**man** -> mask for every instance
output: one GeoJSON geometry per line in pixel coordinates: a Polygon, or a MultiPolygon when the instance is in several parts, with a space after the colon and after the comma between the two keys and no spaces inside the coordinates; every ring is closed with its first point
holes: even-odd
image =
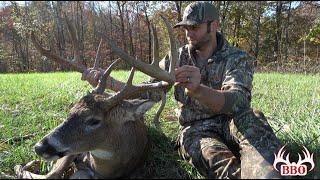
{"type": "MultiPolygon", "coordinates": [[[[177,145],[181,157],[188,161],[204,176],[210,178],[280,178],[272,166],[274,155],[281,145],[267,121],[261,112],[253,111],[250,107],[253,73],[253,63],[254,59],[245,52],[231,46],[218,31],[219,26],[217,9],[209,2],[196,2],[188,5],[184,11],[183,18],[175,27],[182,27],[185,31],[188,44],[179,49],[179,62],[176,71],[175,98],[178,102],[180,109],[179,121],[181,125],[181,132],[178,138],[177,145]]],[[[99,74],[92,70],[89,74],[84,74],[83,78],[87,80],[94,86],[98,80],[99,74]]],[[[109,87],[118,90],[122,87],[121,83],[109,78],[109,87]]]]}

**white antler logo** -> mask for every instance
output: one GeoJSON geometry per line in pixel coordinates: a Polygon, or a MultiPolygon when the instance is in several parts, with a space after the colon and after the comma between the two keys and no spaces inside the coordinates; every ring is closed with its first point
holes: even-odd
{"type": "Polygon", "coordinates": [[[309,172],[313,169],[315,165],[313,159],[313,152],[310,156],[310,154],[306,147],[303,146],[305,151],[303,151],[304,157],[304,159],[301,158],[300,154],[298,154],[299,158],[298,162],[297,163],[293,162],[290,162],[289,158],[289,154],[291,153],[288,153],[285,159],[283,158],[285,151],[283,151],[283,150],[285,146],[283,146],[279,151],[277,155],[275,153],[275,159],[273,165],[276,170],[279,171],[276,166],[277,166],[278,163],[284,163],[284,164],[280,166],[280,172],[282,176],[297,176],[295,175],[304,176],[307,174],[307,166],[303,164],[305,163],[309,163],[311,166],[309,172]]]}

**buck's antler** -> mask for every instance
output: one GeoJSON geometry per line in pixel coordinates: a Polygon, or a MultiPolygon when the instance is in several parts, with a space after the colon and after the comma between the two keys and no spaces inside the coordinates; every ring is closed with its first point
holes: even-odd
{"type": "Polygon", "coordinates": [[[103,104],[104,109],[106,109],[111,108],[123,100],[131,97],[141,93],[142,92],[154,89],[160,89],[168,86],[168,84],[166,83],[161,82],[145,84],[135,85],[132,84],[132,82],[134,75],[135,70],[134,66],[131,70],[128,80],[123,89],[112,96],[108,97],[102,101],[104,105],[103,104]]]}
{"type": "MultiPolygon", "coordinates": [[[[72,45],[74,49],[74,59],[71,61],[69,61],[56,54],[50,50],[45,48],[40,45],[34,33],[35,32],[31,32],[31,39],[37,50],[44,56],[45,56],[61,65],[74,68],[78,72],[82,73],[87,70],[87,67],[80,63],[80,53],[78,39],[76,35],[75,29],[74,27],[69,20],[65,14],[65,22],[66,22],[71,39],[72,45]]],[[[97,50],[95,59],[93,69],[97,69],[99,68],[100,60],[100,48],[102,43],[102,39],[101,39],[97,50]]]]}
{"type": "MultiPolygon", "coordinates": [[[[152,64],[148,64],[137,60],[129,55],[121,49],[114,45],[114,43],[108,37],[103,34],[102,35],[111,48],[119,57],[123,59],[127,62],[133,67],[130,73],[129,78],[124,88],[119,92],[112,96],[107,98],[104,102],[104,108],[108,108],[112,107],[119,102],[124,99],[128,98],[144,91],[154,89],[158,89],[169,86],[173,85],[175,81],[175,77],[174,70],[178,55],[177,56],[176,44],[173,35],[172,29],[165,17],[161,16],[161,17],[165,23],[169,35],[170,43],[170,63],[169,72],[164,70],[159,67],[159,63],[158,42],[156,32],[154,27],[152,26],[153,43],[154,45],[153,54],[154,58],[152,64]],[[150,76],[162,81],[156,83],[142,84],[135,86],[131,83],[134,75],[135,68],[141,71],[150,76]]],[[[102,86],[103,83],[109,74],[106,72],[102,79],[101,78],[98,87],[102,86]]],[[[162,111],[165,100],[164,100],[159,110],[158,114],[162,111]]],[[[102,92],[105,86],[98,88],[98,92],[102,92]]]]}
{"type": "MultiPolygon", "coordinates": [[[[174,84],[175,80],[174,70],[176,62],[178,57],[177,53],[175,39],[174,41],[173,31],[168,21],[165,17],[161,16],[161,17],[165,23],[168,32],[170,43],[170,62],[169,73],[163,69],[162,70],[159,66],[159,62],[158,58],[159,58],[157,50],[154,50],[154,59],[152,64],[148,64],[143,62],[144,61],[139,61],[129,55],[124,51],[116,46],[115,45],[111,39],[104,34],[101,33],[101,36],[105,38],[107,43],[111,48],[120,58],[124,60],[132,66],[150,76],[166,82],[170,84],[170,85],[174,84]]],[[[153,32],[153,37],[156,38],[155,31],[154,29],[153,32]]],[[[157,40],[154,40],[155,47],[157,47],[157,40]]]]}
{"type": "MultiPolygon", "coordinates": [[[[141,61],[137,60],[129,55],[121,49],[116,46],[106,35],[102,34],[100,35],[105,38],[107,43],[111,48],[119,57],[127,62],[134,67],[131,71],[130,76],[124,88],[119,92],[112,96],[107,98],[104,103],[106,108],[114,106],[118,102],[124,99],[128,98],[141,92],[153,89],[158,89],[170,86],[174,84],[175,80],[174,68],[178,57],[177,53],[175,39],[174,41],[173,31],[166,18],[161,16],[165,24],[169,36],[170,44],[170,63],[169,72],[164,70],[159,67],[159,54],[158,50],[159,48],[157,36],[154,26],[152,26],[152,30],[153,42],[154,46],[153,49],[153,60],[152,64],[148,64],[141,61]],[[150,76],[160,80],[160,82],[147,84],[143,84],[135,86],[131,83],[134,75],[134,68],[139,70],[150,76]]],[[[41,54],[49,58],[62,65],[70,66],[82,73],[88,69],[79,62],[80,59],[78,43],[78,39],[76,36],[75,30],[67,18],[66,19],[67,25],[71,38],[75,53],[73,61],[69,61],[55,54],[50,50],[43,48],[38,42],[33,32],[31,36],[32,41],[41,54]]],[[[99,94],[103,93],[106,87],[106,78],[110,75],[111,71],[114,66],[118,61],[114,61],[104,72],[99,81],[99,83],[94,92],[99,94]]],[[[94,68],[97,68],[99,63],[99,54],[101,43],[100,41],[95,60],[94,68]]]]}
{"type": "Polygon", "coordinates": [[[66,17],[66,23],[71,37],[73,48],[74,46],[74,59],[73,61],[69,61],[52,52],[51,50],[43,48],[39,43],[34,33],[35,32],[31,32],[31,39],[36,48],[41,54],[63,66],[72,67],[77,71],[81,73],[85,71],[86,71],[87,68],[79,62],[80,58],[80,53],[78,39],[77,39],[75,31],[69,20],[66,17]]]}

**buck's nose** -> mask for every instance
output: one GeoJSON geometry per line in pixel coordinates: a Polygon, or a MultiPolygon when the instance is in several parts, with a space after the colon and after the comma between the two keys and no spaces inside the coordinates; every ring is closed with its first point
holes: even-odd
{"type": "Polygon", "coordinates": [[[34,147],[35,151],[37,154],[38,155],[42,157],[47,158],[51,156],[55,156],[53,155],[57,154],[57,150],[52,146],[49,144],[47,140],[43,140],[43,141],[37,143],[34,147]]]}

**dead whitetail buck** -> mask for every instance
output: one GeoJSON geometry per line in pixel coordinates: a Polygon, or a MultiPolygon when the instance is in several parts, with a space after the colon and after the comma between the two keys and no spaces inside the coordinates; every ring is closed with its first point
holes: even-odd
{"type": "MultiPolygon", "coordinates": [[[[158,46],[155,29],[153,32],[154,52],[154,60],[152,64],[146,64],[131,57],[122,50],[116,47],[108,37],[104,37],[105,40],[116,54],[122,59],[134,67],[131,71],[129,78],[125,86],[121,91],[111,95],[104,92],[106,87],[106,78],[110,75],[111,70],[115,63],[111,64],[101,77],[97,86],[91,93],[81,98],[79,102],[75,104],[66,120],[47,135],[35,145],[35,150],[37,154],[46,160],[51,161],[57,160],[52,169],[47,175],[39,175],[27,171],[28,166],[23,167],[19,165],[14,168],[19,178],[62,178],[64,172],[73,164],[74,172],[69,178],[114,178],[128,176],[136,167],[142,163],[146,155],[148,142],[146,125],[144,124],[143,117],[144,113],[153,106],[154,102],[150,100],[128,99],[147,91],[171,87],[175,80],[174,75],[174,68],[177,57],[177,53],[171,27],[166,19],[162,17],[167,28],[170,39],[171,46],[170,55],[171,59],[169,72],[162,70],[159,66],[158,46]],[[159,80],[159,82],[146,84],[133,85],[134,68],[136,68],[148,75],[159,80]]],[[[34,34],[32,34],[32,40],[38,50],[45,56],[61,64],[71,66],[81,73],[87,69],[87,68],[73,61],[68,61],[54,54],[49,50],[43,48],[37,41],[34,34]]],[[[67,24],[75,49],[75,59],[79,61],[79,55],[77,47],[77,41],[73,28],[69,22],[67,24]]],[[[95,65],[96,68],[98,58],[96,58],[95,65]]]]}

